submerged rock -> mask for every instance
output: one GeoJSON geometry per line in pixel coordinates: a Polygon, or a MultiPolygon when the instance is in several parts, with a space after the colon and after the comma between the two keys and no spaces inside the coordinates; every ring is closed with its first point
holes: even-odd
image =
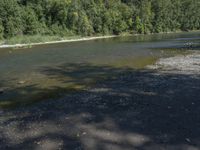
{"type": "Polygon", "coordinates": [[[18,84],[25,84],[27,82],[25,81],[19,81],[18,84]]]}

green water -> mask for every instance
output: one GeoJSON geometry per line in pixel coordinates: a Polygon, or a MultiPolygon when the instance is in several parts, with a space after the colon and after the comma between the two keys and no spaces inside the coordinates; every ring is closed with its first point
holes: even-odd
{"type": "Polygon", "coordinates": [[[3,108],[15,107],[15,106],[31,104],[34,102],[51,99],[55,99],[68,93],[75,92],[78,90],[84,90],[97,82],[108,78],[109,77],[113,77],[127,69],[131,70],[144,69],[147,65],[155,63],[157,59],[174,55],[184,53],[193,46],[192,50],[199,46],[198,44],[200,40],[200,32],[193,32],[189,33],[163,34],[148,35],[121,37],[89,41],[68,43],[44,45],[40,46],[33,46],[32,48],[24,49],[23,48],[17,49],[0,49],[0,88],[5,91],[0,96],[0,107],[3,108]],[[188,47],[187,43],[192,43],[188,47]]]}

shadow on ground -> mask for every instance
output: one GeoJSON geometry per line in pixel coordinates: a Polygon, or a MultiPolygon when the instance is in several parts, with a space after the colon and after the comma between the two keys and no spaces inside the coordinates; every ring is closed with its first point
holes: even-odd
{"type": "MultiPolygon", "coordinates": [[[[9,149],[35,149],[56,150],[58,149],[81,150],[163,150],[167,149],[172,150],[196,150],[200,149],[200,119],[199,115],[200,109],[200,77],[194,75],[174,74],[160,73],[156,71],[148,70],[142,70],[138,71],[130,69],[123,69],[107,67],[99,67],[86,64],[67,64],[52,68],[42,68],[40,71],[51,78],[60,78],[65,84],[65,77],[72,77],[71,82],[75,82],[80,85],[88,84],[85,89],[69,94],[62,98],[38,103],[33,106],[18,108],[14,110],[0,110],[0,150],[9,149]]],[[[52,88],[49,92],[48,89],[38,89],[33,86],[31,90],[44,91],[51,94],[52,88]]],[[[59,87],[54,87],[54,90],[60,90],[59,87]]]]}

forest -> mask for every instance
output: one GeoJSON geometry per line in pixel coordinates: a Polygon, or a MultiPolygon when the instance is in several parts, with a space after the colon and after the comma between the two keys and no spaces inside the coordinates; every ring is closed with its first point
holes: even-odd
{"type": "Polygon", "coordinates": [[[200,30],[200,0],[0,0],[0,39],[8,39],[20,35],[54,35],[65,36],[76,35],[87,36],[98,35],[119,34],[125,32],[142,34],[179,31],[200,30]]]}

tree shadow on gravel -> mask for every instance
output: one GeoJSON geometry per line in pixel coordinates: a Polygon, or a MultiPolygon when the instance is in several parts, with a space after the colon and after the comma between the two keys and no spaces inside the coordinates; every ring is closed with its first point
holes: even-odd
{"type": "MultiPolygon", "coordinates": [[[[200,109],[200,77],[196,75],[173,74],[161,73],[151,70],[143,70],[137,71],[129,68],[125,69],[115,68],[103,66],[93,66],[89,64],[66,64],[53,68],[42,68],[40,71],[51,78],[60,78],[64,83],[70,82],[64,77],[71,77],[71,82],[81,85],[88,85],[86,88],[76,92],[68,94],[58,100],[51,100],[38,103],[33,106],[29,107],[18,108],[14,110],[4,110],[0,111],[1,116],[0,121],[0,149],[46,149],[93,150],[164,150],[196,150],[200,149],[200,119],[199,115],[200,109]]],[[[32,90],[44,91],[48,93],[53,92],[46,89],[34,89],[32,90]]],[[[59,87],[54,87],[54,90],[60,90],[59,87]]]]}

